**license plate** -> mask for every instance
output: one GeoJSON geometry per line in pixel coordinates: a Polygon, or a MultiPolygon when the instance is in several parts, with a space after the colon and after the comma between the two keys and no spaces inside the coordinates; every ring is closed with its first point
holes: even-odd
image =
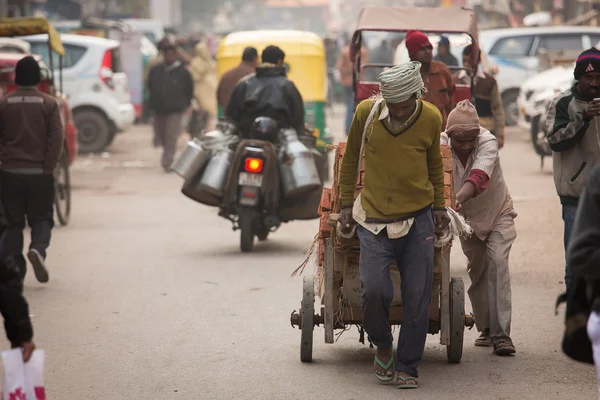
{"type": "Polygon", "coordinates": [[[263,174],[258,174],[242,172],[239,175],[238,185],[242,186],[262,187],[263,174]]]}

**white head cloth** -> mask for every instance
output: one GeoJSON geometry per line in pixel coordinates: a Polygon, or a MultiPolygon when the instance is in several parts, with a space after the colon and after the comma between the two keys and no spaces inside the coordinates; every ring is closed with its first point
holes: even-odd
{"type": "Polygon", "coordinates": [[[426,91],[420,72],[421,63],[413,61],[395,66],[383,72],[377,77],[380,84],[380,91],[383,98],[390,104],[395,104],[409,99],[416,94],[417,98],[421,98],[426,91]]]}

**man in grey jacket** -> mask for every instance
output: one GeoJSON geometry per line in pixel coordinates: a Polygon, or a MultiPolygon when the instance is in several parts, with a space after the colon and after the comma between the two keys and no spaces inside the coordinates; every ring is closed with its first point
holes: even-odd
{"type": "MultiPolygon", "coordinates": [[[[600,135],[597,118],[600,114],[600,51],[594,47],[583,52],[577,59],[574,74],[576,83],[571,89],[560,94],[554,99],[549,108],[547,118],[547,140],[553,152],[553,170],[555,186],[562,205],[562,216],[564,223],[564,246],[566,251],[573,226],[580,197],[591,170],[600,160],[600,135]]],[[[571,272],[567,262],[565,268],[565,283],[568,291],[571,280],[571,272]]]]}

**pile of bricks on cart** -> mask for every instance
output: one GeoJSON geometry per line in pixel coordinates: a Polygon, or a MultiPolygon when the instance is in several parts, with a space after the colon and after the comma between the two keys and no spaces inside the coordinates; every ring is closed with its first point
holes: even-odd
{"type": "MultiPolygon", "coordinates": [[[[340,169],[343,156],[346,146],[345,141],[338,144],[335,154],[334,171],[334,179],[332,188],[324,188],[319,208],[320,219],[318,239],[318,266],[322,268],[324,260],[325,239],[331,237],[332,227],[327,223],[328,218],[331,213],[338,214],[341,209],[339,178],[340,169]]],[[[441,151],[443,159],[444,171],[445,196],[446,206],[450,207],[454,206],[455,202],[454,183],[452,177],[453,163],[451,151],[449,145],[441,145],[441,151]]],[[[364,171],[364,160],[363,158],[360,175],[357,180],[354,199],[358,196],[364,185],[365,172],[364,171]]]]}

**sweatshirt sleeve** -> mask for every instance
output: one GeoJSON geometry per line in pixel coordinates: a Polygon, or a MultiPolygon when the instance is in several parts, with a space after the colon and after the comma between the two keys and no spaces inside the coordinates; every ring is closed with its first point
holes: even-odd
{"type": "Polygon", "coordinates": [[[584,117],[582,113],[578,112],[571,116],[568,109],[573,96],[561,94],[552,102],[548,109],[547,122],[547,139],[551,149],[556,152],[561,152],[566,151],[576,146],[580,141],[589,127],[590,120],[584,117]]]}
{"type": "Polygon", "coordinates": [[[354,196],[357,179],[360,151],[365,120],[367,118],[373,104],[372,100],[367,100],[359,104],[354,115],[349,132],[346,146],[340,169],[340,191],[342,208],[351,207],[354,202],[354,196]]]}
{"type": "Polygon", "coordinates": [[[505,124],[504,108],[501,96],[499,90],[497,82],[496,82],[492,90],[491,97],[491,103],[492,111],[494,119],[494,134],[498,137],[504,138],[504,122],[505,124]]]}
{"type": "Polygon", "coordinates": [[[440,142],[442,126],[442,118],[440,112],[435,112],[435,120],[432,125],[433,133],[433,140],[432,144],[428,150],[427,159],[428,174],[429,180],[433,186],[434,190],[434,200],[433,207],[437,210],[445,210],[445,194],[444,181],[443,160],[440,148],[440,142]]]}
{"type": "Polygon", "coordinates": [[[43,165],[44,172],[48,173],[52,173],[56,167],[63,147],[64,135],[64,128],[59,106],[56,100],[52,99],[53,102],[50,115],[47,137],[47,144],[46,153],[43,165]]]}
{"type": "Polygon", "coordinates": [[[592,171],[586,186],[580,199],[568,249],[567,250],[567,264],[569,265],[574,276],[590,279],[600,279],[600,166],[596,166],[592,171]]]}

